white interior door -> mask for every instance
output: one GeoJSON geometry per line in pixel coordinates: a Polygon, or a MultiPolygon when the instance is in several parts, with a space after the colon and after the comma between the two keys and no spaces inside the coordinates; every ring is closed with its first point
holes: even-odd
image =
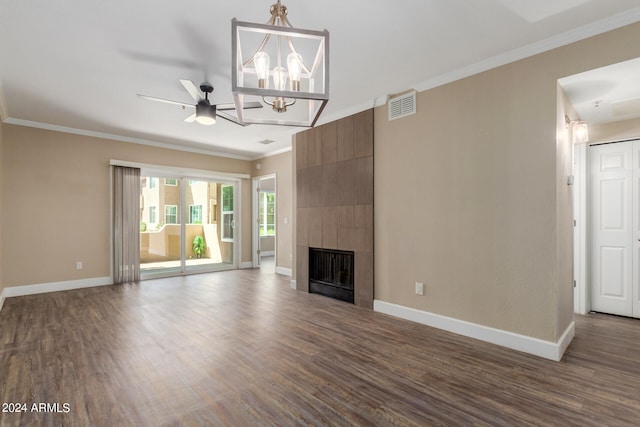
{"type": "Polygon", "coordinates": [[[632,144],[633,155],[632,162],[632,178],[633,182],[632,186],[633,196],[632,202],[633,220],[632,244],[633,248],[633,276],[631,293],[632,303],[632,316],[640,319],[640,140],[627,142],[626,144],[632,144]]]}
{"type": "MultiPolygon", "coordinates": [[[[637,171],[638,157],[637,152],[640,147],[632,142],[619,143],[591,146],[590,155],[591,253],[591,309],[595,311],[626,316],[634,316],[633,304],[634,300],[634,285],[638,280],[638,231],[638,204],[640,187],[634,177],[640,175],[637,171]]],[[[636,316],[640,316],[640,311],[635,311],[636,316]]]]}

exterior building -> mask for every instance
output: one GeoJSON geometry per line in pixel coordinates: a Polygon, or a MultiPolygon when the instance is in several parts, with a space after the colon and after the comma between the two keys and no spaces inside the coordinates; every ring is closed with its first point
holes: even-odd
{"type": "Polygon", "coordinates": [[[220,251],[220,240],[233,241],[232,230],[233,218],[229,216],[229,209],[223,209],[225,205],[219,202],[218,197],[228,193],[226,189],[232,187],[214,182],[184,179],[184,205],[181,210],[180,178],[168,178],[144,176],[141,179],[141,252],[140,256],[141,264],[180,260],[181,222],[185,221],[185,247],[187,259],[205,258],[214,263],[223,262],[220,251]],[[204,245],[204,253],[198,253],[196,238],[202,238],[204,245]],[[220,216],[224,218],[227,227],[226,231],[217,229],[220,216]]]}

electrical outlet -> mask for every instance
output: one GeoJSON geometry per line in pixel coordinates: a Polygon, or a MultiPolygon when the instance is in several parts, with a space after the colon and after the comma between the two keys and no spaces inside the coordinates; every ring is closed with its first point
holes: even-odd
{"type": "Polygon", "coordinates": [[[420,282],[416,282],[415,285],[415,293],[418,295],[424,295],[424,284],[420,282]]]}
{"type": "Polygon", "coordinates": [[[81,261],[77,261],[76,264],[76,268],[77,270],[81,270],[83,267],[83,263],[81,261]]]}

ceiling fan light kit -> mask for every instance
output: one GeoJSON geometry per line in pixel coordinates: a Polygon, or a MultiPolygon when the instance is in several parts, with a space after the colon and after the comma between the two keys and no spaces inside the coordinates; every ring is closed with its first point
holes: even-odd
{"type": "Polygon", "coordinates": [[[270,7],[271,19],[265,24],[249,23],[232,19],[232,91],[239,122],[245,124],[260,124],[313,127],[328,102],[329,84],[329,34],[327,30],[317,31],[293,28],[287,17],[287,9],[279,0],[270,7]],[[246,102],[257,101],[272,107],[244,112],[246,102]]]}
{"type": "MultiPolygon", "coordinates": [[[[247,125],[239,122],[233,115],[226,113],[226,110],[235,110],[235,104],[211,104],[208,97],[213,92],[214,88],[210,83],[204,82],[200,84],[199,90],[191,80],[179,79],[180,82],[196,103],[195,105],[182,102],[138,94],[138,97],[149,100],[181,106],[183,109],[188,108],[195,108],[197,111],[183,120],[188,123],[197,122],[204,125],[212,125],[216,123],[216,118],[218,117],[242,126],[247,125]]],[[[247,102],[243,104],[245,109],[254,109],[264,107],[258,102],[247,102]]]]}
{"type": "Polygon", "coordinates": [[[211,125],[216,123],[216,115],[215,106],[212,106],[203,102],[199,102],[196,106],[196,121],[201,124],[206,125],[211,125]]]}
{"type": "Polygon", "coordinates": [[[216,105],[211,105],[208,99],[208,95],[213,91],[213,87],[206,83],[200,84],[200,89],[205,95],[205,99],[200,99],[196,105],[196,121],[201,124],[206,125],[212,125],[216,123],[216,105]]]}

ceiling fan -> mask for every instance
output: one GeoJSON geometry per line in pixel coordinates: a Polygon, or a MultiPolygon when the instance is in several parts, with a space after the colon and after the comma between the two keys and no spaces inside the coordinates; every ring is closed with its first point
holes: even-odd
{"type": "MultiPolygon", "coordinates": [[[[235,110],[235,106],[233,103],[227,104],[211,104],[208,97],[213,91],[213,87],[210,83],[204,82],[197,88],[191,80],[179,79],[183,86],[196,102],[195,105],[139,94],[140,98],[182,106],[184,108],[195,108],[196,112],[184,119],[185,122],[196,122],[206,125],[211,125],[215,123],[217,117],[224,119],[242,126],[246,126],[246,124],[241,123],[235,118],[223,110],[235,110]]],[[[244,102],[244,109],[258,108],[262,108],[262,104],[258,102],[244,102]]]]}

